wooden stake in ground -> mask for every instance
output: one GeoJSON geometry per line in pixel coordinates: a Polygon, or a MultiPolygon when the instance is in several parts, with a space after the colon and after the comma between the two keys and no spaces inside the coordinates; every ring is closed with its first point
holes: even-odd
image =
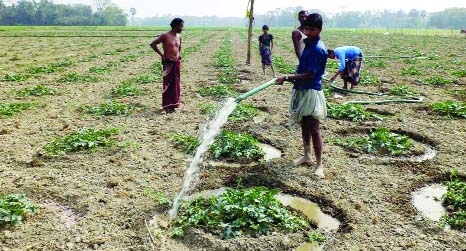
{"type": "Polygon", "coordinates": [[[247,6],[251,8],[247,11],[247,16],[249,19],[248,37],[248,41],[247,56],[246,64],[249,65],[251,61],[251,55],[252,37],[252,32],[254,19],[253,10],[254,4],[254,0],[249,0],[249,5],[247,6]]]}

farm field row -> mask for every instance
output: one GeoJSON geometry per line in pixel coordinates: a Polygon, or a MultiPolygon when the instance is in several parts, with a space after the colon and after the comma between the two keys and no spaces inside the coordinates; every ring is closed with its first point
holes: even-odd
{"type": "MultiPolygon", "coordinates": [[[[150,238],[147,225],[155,214],[163,215],[158,194],[171,199],[180,191],[186,168],[191,158],[173,141],[184,136],[198,136],[210,112],[227,97],[233,97],[273,78],[269,69],[263,77],[258,50],[254,47],[251,65],[245,65],[246,30],[237,28],[208,30],[187,28],[183,34],[182,91],[182,105],[177,113],[160,115],[161,91],[161,60],[148,46],[152,38],[164,30],[159,28],[140,30],[69,28],[52,29],[2,29],[0,36],[0,70],[0,112],[9,111],[0,115],[0,188],[0,194],[25,194],[40,210],[15,228],[0,230],[0,246],[5,250],[243,250],[294,250],[306,241],[307,233],[300,232],[289,234],[278,232],[262,237],[241,236],[226,240],[199,230],[187,231],[183,237],[172,237],[171,224],[152,229],[150,238]],[[110,146],[94,150],[50,154],[54,140],[89,128],[115,130],[110,146]],[[37,36],[57,33],[74,35],[69,37],[37,36]],[[19,112],[10,104],[22,104],[19,112]]],[[[421,95],[422,103],[363,104],[365,110],[374,114],[355,118],[356,111],[349,112],[353,117],[338,117],[335,113],[323,123],[325,180],[316,178],[311,167],[293,166],[293,160],[300,156],[302,150],[300,130],[287,126],[290,86],[273,86],[243,101],[244,114],[254,109],[254,116],[233,118],[224,126],[229,132],[247,134],[260,142],[274,146],[282,152],[281,157],[266,162],[241,156],[216,159],[212,154],[201,167],[198,184],[195,191],[212,190],[224,187],[235,187],[240,180],[245,187],[262,186],[302,197],[320,204],[323,211],[342,222],[338,231],[325,234],[322,250],[463,250],[466,245],[465,229],[444,231],[440,225],[426,218],[412,206],[412,192],[428,184],[447,182],[451,171],[456,169],[461,180],[466,176],[464,140],[466,136],[466,110],[444,116],[433,105],[443,101],[466,102],[466,40],[462,37],[422,36],[325,30],[321,36],[328,48],[344,45],[355,45],[363,49],[365,57],[359,91],[391,93],[390,99],[421,95]],[[351,137],[368,135],[381,127],[412,139],[414,148],[397,158],[386,152],[367,153],[362,150],[347,148],[342,142],[351,137]],[[436,157],[420,161],[413,157],[423,153],[422,144],[435,149],[436,157]]],[[[275,38],[274,61],[280,74],[288,73],[296,63],[290,37],[291,29],[272,29],[275,38]]],[[[331,107],[350,101],[378,101],[387,97],[352,93],[343,94],[332,91],[326,84],[326,96],[331,107]]],[[[327,70],[331,75],[338,65],[335,61],[328,61],[327,70]]],[[[257,29],[254,34],[254,43],[260,34],[257,29]]]]}

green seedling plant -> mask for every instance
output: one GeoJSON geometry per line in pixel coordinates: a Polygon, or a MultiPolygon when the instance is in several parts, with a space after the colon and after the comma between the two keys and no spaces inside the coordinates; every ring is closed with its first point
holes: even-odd
{"type": "Polygon", "coordinates": [[[223,84],[234,84],[238,82],[239,81],[238,72],[235,68],[231,67],[224,67],[220,72],[218,78],[220,83],[223,84]]]}
{"type": "Polygon", "coordinates": [[[118,86],[111,89],[111,93],[113,96],[122,97],[135,96],[142,95],[144,92],[135,84],[130,82],[127,82],[123,83],[118,86]]]}
{"type": "Polygon", "coordinates": [[[161,207],[162,208],[167,209],[171,206],[172,202],[172,200],[163,193],[163,192],[149,188],[145,190],[145,195],[154,200],[157,206],[161,207]]]}
{"type": "Polygon", "coordinates": [[[216,114],[221,108],[219,104],[207,103],[200,103],[199,105],[199,109],[202,115],[203,114],[208,115],[208,117],[214,117],[216,114]]]}
{"type": "Polygon", "coordinates": [[[128,55],[123,56],[120,60],[120,62],[128,62],[133,61],[133,62],[137,61],[138,55],[130,54],[128,55]]]}
{"type": "Polygon", "coordinates": [[[416,76],[423,75],[423,72],[419,70],[413,66],[410,67],[402,70],[401,75],[407,75],[416,76]]]}
{"type": "Polygon", "coordinates": [[[335,71],[339,69],[339,65],[337,61],[335,60],[328,60],[326,64],[326,69],[329,70],[333,70],[335,71]]]}
{"type": "Polygon", "coordinates": [[[30,78],[28,77],[30,76],[19,73],[8,73],[3,76],[2,81],[11,82],[15,82],[24,81],[30,78]]]}
{"type": "Polygon", "coordinates": [[[0,117],[6,117],[13,116],[25,110],[27,110],[33,107],[35,105],[32,103],[0,103],[0,117]]]}
{"type": "Polygon", "coordinates": [[[110,71],[109,67],[103,66],[93,66],[89,68],[89,71],[90,73],[103,74],[110,72],[110,71]]]}
{"type": "Polygon", "coordinates": [[[188,136],[181,134],[173,133],[168,135],[172,143],[176,147],[183,150],[184,153],[188,154],[192,154],[197,148],[200,144],[200,142],[198,138],[192,136],[188,136]]]}
{"type": "Polygon", "coordinates": [[[379,60],[366,60],[368,61],[364,61],[365,65],[367,65],[369,67],[374,68],[385,69],[387,65],[385,61],[379,60]]]}
{"type": "Polygon", "coordinates": [[[221,158],[241,160],[258,160],[264,157],[266,155],[260,147],[258,140],[249,134],[245,134],[237,133],[227,130],[222,130],[221,132],[212,145],[209,151],[213,158],[219,159],[221,158]]]}
{"type": "Polygon", "coordinates": [[[75,72],[71,72],[59,78],[58,81],[62,83],[69,83],[88,82],[97,82],[101,79],[99,78],[94,76],[88,75],[82,75],[75,72]]]}
{"type": "Polygon", "coordinates": [[[453,75],[460,78],[466,77],[466,69],[458,69],[460,70],[453,71],[452,74],[453,75]]]}
{"type": "Polygon", "coordinates": [[[53,73],[58,71],[61,69],[52,65],[40,65],[38,66],[29,67],[26,71],[31,74],[49,73],[53,73]]]}
{"type": "Polygon", "coordinates": [[[334,144],[342,146],[350,150],[357,151],[362,151],[369,154],[386,154],[396,156],[398,156],[408,152],[412,148],[413,144],[411,139],[406,136],[391,132],[385,128],[379,128],[374,131],[367,136],[359,137],[355,137],[343,139],[337,139],[333,140],[334,144]]]}
{"type": "Polygon", "coordinates": [[[99,105],[93,106],[89,106],[87,105],[82,107],[82,110],[88,114],[94,115],[109,116],[128,115],[138,110],[141,110],[141,108],[131,104],[122,103],[115,100],[111,100],[106,102],[99,105]]]}
{"type": "Polygon", "coordinates": [[[311,231],[313,232],[308,233],[308,241],[311,243],[322,243],[326,241],[326,238],[324,234],[320,232],[316,231],[311,231]]]}
{"type": "Polygon", "coordinates": [[[83,128],[79,130],[71,133],[61,138],[56,139],[45,145],[43,148],[48,155],[62,155],[71,152],[83,151],[88,150],[95,151],[99,147],[107,147],[115,145],[116,141],[112,137],[120,133],[120,130],[116,128],[110,128],[98,130],[91,128],[83,128]]]}
{"type": "Polygon", "coordinates": [[[446,208],[447,213],[441,218],[441,224],[447,224],[454,229],[461,230],[466,230],[466,182],[462,181],[459,179],[457,171],[452,171],[450,175],[450,181],[446,182],[447,191],[442,197],[442,203],[446,208]]]}
{"type": "Polygon", "coordinates": [[[390,95],[399,96],[415,96],[419,95],[419,93],[409,86],[400,84],[398,84],[389,89],[389,93],[390,95]]]}
{"type": "Polygon", "coordinates": [[[379,121],[383,120],[383,117],[375,113],[367,111],[362,105],[349,103],[341,105],[337,104],[333,104],[327,103],[328,111],[328,116],[332,118],[338,119],[342,119],[351,121],[356,122],[379,120],[379,121]]]}
{"type": "Polygon", "coordinates": [[[304,219],[287,210],[275,197],[280,191],[277,189],[270,189],[263,187],[252,187],[245,189],[227,189],[226,192],[216,197],[204,198],[197,198],[190,202],[186,202],[181,205],[180,210],[175,222],[175,228],[173,232],[175,236],[182,237],[188,228],[200,228],[219,236],[224,239],[230,239],[236,237],[239,233],[253,236],[266,235],[274,231],[280,230],[288,232],[294,232],[309,228],[309,223],[304,219]]]}
{"type": "Polygon", "coordinates": [[[10,194],[8,195],[4,195],[0,196],[0,229],[8,228],[19,225],[21,222],[29,216],[36,213],[38,208],[37,206],[28,200],[24,194],[10,194]]]}
{"type": "Polygon", "coordinates": [[[379,85],[381,84],[381,80],[376,76],[366,72],[362,73],[364,74],[361,74],[360,84],[363,85],[379,85]]]}
{"type": "Polygon", "coordinates": [[[209,96],[217,98],[224,98],[233,96],[234,92],[233,91],[230,87],[223,85],[214,85],[216,86],[204,87],[200,88],[197,92],[199,94],[204,97],[207,96],[209,96]]]}
{"type": "Polygon", "coordinates": [[[465,119],[466,117],[466,102],[461,102],[450,100],[446,100],[448,101],[437,102],[432,104],[431,106],[434,112],[441,115],[445,116],[461,118],[465,119]]]}
{"type": "Polygon", "coordinates": [[[422,83],[430,85],[441,86],[449,85],[452,84],[452,80],[449,79],[441,76],[432,76],[428,78],[427,78],[422,81],[422,83]]]}
{"type": "Polygon", "coordinates": [[[259,110],[254,107],[254,106],[250,104],[243,103],[238,105],[235,109],[230,115],[228,119],[229,121],[234,122],[242,122],[249,121],[259,114],[259,110]]]}
{"type": "Polygon", "coordinates": [[[34,87],[25,88],[17,92],[18,97],[36,96],[55,95],[59,92],[44,85],[40,84],[37,85],[33,86],[34,87]]]}
{"type": "Polygon", "coordinates": [[[161,80],[161,77],[159,72],[159,75],[141,75],[134,78],[134,82],[138,84],[146,84],[156,82],[161,80]]]}
{"type": "Polygon", "coordinates": [[[288,64],[283,57],[277,56],[273,56],[272,59],[273,65],[277,72],[284,74],[294,74],[296,70],[296,69],[295,65],[288,64]]]}

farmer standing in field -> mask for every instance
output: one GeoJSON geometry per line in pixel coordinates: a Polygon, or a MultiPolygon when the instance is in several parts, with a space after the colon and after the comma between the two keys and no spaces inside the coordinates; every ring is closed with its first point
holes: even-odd
{"type": "Polygon", "coordinates": [[[307,11],[303,10],[301,10],[298,14],[298,20],[300,24],[300,26],[296,28],[296,29],[292,31],[292,40],[296,56],[297,56],[298,60],[298,64],[305,46],[304,41],[306,37],[306,36],[303,32],[304,29],[302,25],[303,23],[306,19],[308,15],[309,15],[307,11]]]}
{"type": "Polygon", "coordinates": [[[293,82],[293,87],[290,108],[292,122],[301,124],[302,134],[302,139],[304,147],[304,156],[294,162],[298,165],[304,164],[311,165],[311,148],[310,144],[312,140],[316,161],[316,167],[315,174],[324,179],[322,160],[323,145],[320,128],[320,121],[324,120],[327,114],[326,105],[326,100],[322,90],[322,78],[324,74],[327,60],[327,50],[320,38],[320,34],[322,30],[322,19],[321,15],[317,13],[312,13],[302,24],[303,33],[307,37],[304,41],[305,46],[300,59],[296,74],[283,76],[278,78],[276,83],[280,85],[285,81],[293,82]]]}
{"type": "Polygon", "coordinates": [[[341,46],[343,47],[338,47],[333,50],[328,50],[328,57],[332,59],[338,58],[339,62],[339,67],[338,72],[329,80],[334,81],[339,74],[344,82],[343,88],[347,90],[347,83],[350,82],[351,84],[351,89],[358,85],[360,81],[360,70],[362,65],[363,57],[362,51],[360,48],[353,46],[341,46]]]}
{"type": "Polygon", "coordinates": [[[265,75],[265,70],[266,66],[270,66],[273,73],[274,77],[276,77],[276,74],[273,65],[271,57],[272,52],[273,48],[273,35],[269,33],[268,34],[269,28],[267,25],[263,25],[262,29],[263,33],[263,34],[259,36],[259,48],[260,52],[263,71],[264,77],[265,75]]]}
{"type": "Polygon", "coordinates": [[[150,45],[159,56],[160,54],[163,67],[163,71],[162,73],[163,79],[162,102],[162,114],[170,113],[176,111],[175,109],[179,107],[180,103],[180,84],[181,80],[180,76],[181,66],[181,37],[180,33],[183,31],[184,25],[184,21],[180,18],[175,18],[170,22],[171,29],[170,31],[160,35],[154,40],[152,41],[150,45]],[[163,49],[163,54],[159,49],[157,45],[162,43],[163,49]]]}

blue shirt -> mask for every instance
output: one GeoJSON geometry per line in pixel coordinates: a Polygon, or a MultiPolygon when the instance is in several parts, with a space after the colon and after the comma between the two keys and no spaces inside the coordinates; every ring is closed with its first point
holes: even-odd
{"type": "Polygon", "coordinates": [[[319,38],[308,38],[304,39],[305,47],[301,57],[297,70],[297,74],[308,73],[313,73],[313,78],[309,80],[297,80],[294,84],[293,89],[304,90],[311,89],[318,90],[322,90],[322,83],[321,81],[324,74],[328,55],[327,54],[327,50],[324,44],[319,38]]]}
{"type": "Polygon", "coordinates": [[[339,61],[339,71],[343,71],[345,68],[346,64],[346,60],[354,60],[358,57],[362,57],[362,51],[360,48],[353,46],[341,46],[343,47],[338,47],[334,49],[335,57],[340,60],[339,61]]]}

